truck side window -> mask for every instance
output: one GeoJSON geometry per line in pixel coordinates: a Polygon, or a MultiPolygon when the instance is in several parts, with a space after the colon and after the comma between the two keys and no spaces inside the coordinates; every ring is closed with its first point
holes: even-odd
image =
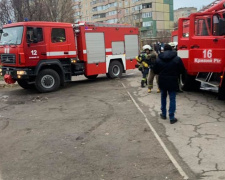
{"type": "Polygon", "coordinates": [[[34,27],[27,27],[26,38],[27,43],[31,43],[35,40],[38,42],[42,42],[43,40],[43,33],[42,28],[36,28],[37,30],[37,37],[35,37],[34,32],[34,27]]]}
{"type": "Polygon", "coordinates": [[[65,42],[66,40],[66,38],[65,29],[61,28],[53,28],[52,31],[51,35],[51,39],[52,43],[54,43],[65,42]]]}
{"type": "Polygon", "coordinates": [[[43,40],[43,33],[42,28],[37,28],[37,40],[38,42],[42,42],[43,40]]]}
{"type": "Polygon", "coordinates": [[[220,19],[219,15],[214,15],[213,18],[213,35],[215,36],[219,36],[219,17],[220,19]]]}
{"type": "Polygon", "coordinates": [[[198,36],[209,36],[210,34],[210,26],[212,26],[208,24],[209,21],[205,18],[199,19],[201,18],[199,18],[195,20],[195,35],[198,36]]]}
{"type": "Polygon", "coordinates": [[[184,20],[183,23],[183,30],[182,28],[183,32],[182,31],[183,36],[181,37],[185,38],[189,38],[189,27],[190,21],[188,20],[184,20]]]}
{"type": "Polygon", "coordinates": [[[33,42],[34,37],[33,34],[33,28],[31,27],[27,27],[26,38],[27,43],[29,43],[33,42]]]}

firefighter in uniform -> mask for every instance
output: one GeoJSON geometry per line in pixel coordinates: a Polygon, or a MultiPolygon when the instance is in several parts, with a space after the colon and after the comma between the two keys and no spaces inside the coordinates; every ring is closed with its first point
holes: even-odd
{"type": "Polygon", "coordinates": [[[141,87],[144,88],[146,83],[147,86],[147,76],[149,72],[149,63],[150,65],[149,58],[150,52],[152,49],[150,45],[146,45],[144,46],[143,47],[143,51],[140,55],[136,57],[137,60],[139,65],[138,69],[142,72],[142,76],[141,87]]]}
{"type": "Polygon", "coordinates": [[[156,77],[156,80],[158,88],[157,93],[160,93],[160,91],[158,83],[158,75],[155,74],[152,69],[153,69],[154,66],[157,58],[158,56],[156,52],[155,51],[151,51],[151,52],[148,56],[149,61],[149,65],[150,71],[148,75],[148,93],[151,93],[151,88],[152,90],[153,86],[154,77],[156,77]]]}

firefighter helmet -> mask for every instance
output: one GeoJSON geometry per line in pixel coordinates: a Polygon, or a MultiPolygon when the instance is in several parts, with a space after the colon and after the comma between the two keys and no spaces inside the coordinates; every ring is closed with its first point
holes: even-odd
{"type": "Polygon", "coordinates": [[[149,49],[151,52],[152,48],[150,45],[144,45],[143,48],[144,52],[146,49],[149,49]]]}

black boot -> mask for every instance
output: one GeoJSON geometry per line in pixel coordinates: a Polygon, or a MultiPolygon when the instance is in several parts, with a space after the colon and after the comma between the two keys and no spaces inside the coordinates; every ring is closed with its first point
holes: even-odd
{"type": "Polygon", "coordinates": [[[146,87],[148,85],[147,82],[147,78],[145,81],[146,87]]]}
{"type": "Polygon", "coordinates": [[[145,85],[145,81],[143,79],[141,82],[141,87],[144,88],[145,87],[144,83],[145,85]]]}

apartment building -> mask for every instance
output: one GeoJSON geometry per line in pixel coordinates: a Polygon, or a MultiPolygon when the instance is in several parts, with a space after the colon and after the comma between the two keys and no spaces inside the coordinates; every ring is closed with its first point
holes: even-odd
{"type": "Polygon", "coordinates": [[[174,22],[177,23],[179,18],[186,17],[187,17],[191,14],[197,12],[197,8],[193,7],[182,7],[184,8],[180,8],[176,10],[174,10],[174,22]]]}
{"type": "Polygon", "coordinates": [[[148,38],[151,39],[157,39],[163,36],[170,36],[171,29],[173,31],[174,25],[173,0],[74,0],[75,6],[74,4],[75,14],[75,22],[80,20],[84,21],[97,22],[114,23],[127,24],[131,24],[140,28],[141,33],[141,37],[144,39],[148,38]]]}

